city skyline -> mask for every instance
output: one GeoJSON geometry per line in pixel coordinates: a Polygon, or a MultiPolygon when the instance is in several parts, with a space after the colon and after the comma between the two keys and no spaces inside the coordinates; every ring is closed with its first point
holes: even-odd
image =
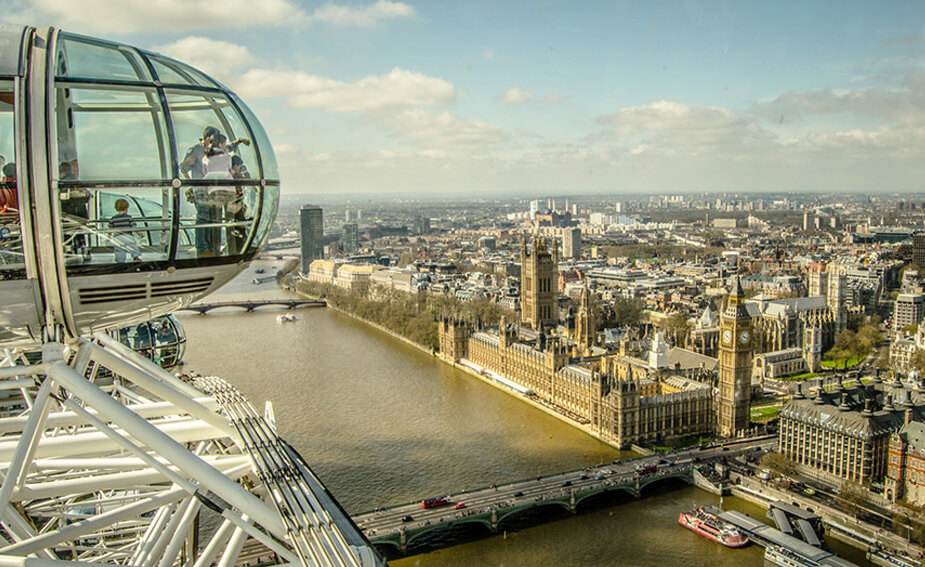
{"type": "Polygon", "coordinates": [[[302,3],[289,0],[231,1],[216,5],[203,2],[89,2],[77,7],[58,0],[1,2],[6,21],[48,24],[137,44],[190,62],[225,81],[249,101],[267,126],[280,158],[285,193],[399,192],[548,193],[552,194],[723,191],[913,192],[923,190],[917,175],[925,143],[925,34],[921,31],[925,6],[895,1],[886,8],[854,2],[834,9],[821,3],[769,7],[705,3],[568,7],[549,3],[541,6],[399,2],[302,3]]]}

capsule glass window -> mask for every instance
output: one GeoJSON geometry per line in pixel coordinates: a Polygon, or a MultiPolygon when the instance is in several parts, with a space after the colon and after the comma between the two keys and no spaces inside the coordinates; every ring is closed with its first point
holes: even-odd
{"type": "Polygon", "coordinates": [[[25,277],[22,241],[22,226],[20,214],[20,205],[16,158],[15,105],[16,98],[13,83],[9,81],[0,81],[0,280],[21,279],[25,277]]]}
{"type": "Polygon", "coordinates": [[[180,229],[182,238],[178,243],[176,258],[181,260],[244,255],[246,244],[254,225],[260,189],[254,184],[223,184],[210,183],[183,186],[180,204],[180,229]]]}
{"type": "Polygon", "coordinates": [[[59,85],[56,91],[56,108],[58,179],[65,182],[82,181],[160,180],[169,179],[170,164],[168,137],[161,106],[156,91],[148,88],[84,85],[59,85]]]}
{"type": "Polygon", "coordinates": [[[235,96],[236,103],[241,110],[251,129],[260,152],[261,161],[263,166],[262,177],[271,180],[279,180],[279,173],[278,164],[271,144],[264,128],[251,109],[241,100],[235,96]]]}
{"type": "Polygon", "coordinates": [[[55,72],[58,78],[74,78],[110,81],[151,81],[151,77],[145,64],[135,49],[131,47],[68,34],[61,34],[58,41],[55,72]]]}
{"type": "Polygon", "coordinates": [[[225,177],[226,171],[208,170],[204,166],[208,154],[225,154],[240,157],[241,165],[233,175],[234,179],[248,179],[258,177],[256,154],[249,129],[226,95],[209,93],[197,94],[168,91],[167,96],[176,138],[176,145],[180,153],[180,174],[184,179],[220,179],[225,177]]]}
{"type": "Polygon", "coordinates": [[[148,54],[148,58],[154,67],[156,73],[161,84],[168,85],[190,85],[216,88],[220,86],[212,79],[195,69],[183,63],[161,56],[153,54],[148,54]]]}
{"type": "Polygon", "coordinates": [[[158,187],[82,187],[78,185],[63,185],[59,188],[64,260],[69,270],[80,268],[92,271],[92,266],[119,264],[125,265],[124,270],[132,270],[139,262],[162,262],[168,259],[172,221],[172,195],[174,190],[168,186],[158,187]]]}

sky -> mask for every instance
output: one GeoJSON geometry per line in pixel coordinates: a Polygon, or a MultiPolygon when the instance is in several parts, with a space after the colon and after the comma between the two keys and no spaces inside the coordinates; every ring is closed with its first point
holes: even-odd
{"type": "Polygon", "coordinates": [[[0,0],[0,18],[11,22],[49,25],[149,48],[188,62],[225,82],[246,100],[265,125],[278,155],[284,193],[426,192],[483,195],[509,193],[562,194],[717,191],[811,191],[881,193],[925,191],[925,1],[795,1],[555,2],[394,0],[315,2],[295,0],[0,0]]]}

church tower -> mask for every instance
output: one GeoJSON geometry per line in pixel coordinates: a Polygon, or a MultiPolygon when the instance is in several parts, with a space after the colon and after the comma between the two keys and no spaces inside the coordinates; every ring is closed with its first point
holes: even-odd
{"type": "Polygon", "coordinates": [[[537,330],[543,325],[554,327],[558,324],[558,296],[557,283],[558,271],[555,247],[551,250],[547,247],[546,239],[535,236],[532,243],[532,247],[528,248],[526,239],[522,242],[521,253],[521,321],[524,326],[537,330]]]}
{"type": "Polygon", "coordinates": [[[829,268],[827,296],[827,303],[835,318],[835,333],[837,334],[847,328],[846,297],[846,277],[841,272],[838,266],[830,265],[829,268]]]}
{"type": "Polygon", "coordinates": [[[574,340],[577,352],[577,356],[590,356],[596,333],[596,325],[594,317],[590,291],[586,285],[582,287],[578,311],[575,317],[574,340]]]}
{"type": "Polygon", "coordinates": [[[744,302],[744,294],[738,277],[735,277],[732,293],[728,296],[727,303],[720,320],[719,379],[719,393],[717,423],[717,433],[723,437],[732,437],[749,426],[752,364],[752,354],[751,321],[744,302]]]}

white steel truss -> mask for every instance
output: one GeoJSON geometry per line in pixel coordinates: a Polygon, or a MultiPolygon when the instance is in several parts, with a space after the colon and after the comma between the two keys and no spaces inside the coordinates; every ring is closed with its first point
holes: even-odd
{"type": "Polygon", "coordinates": [[[385,564],[297,453],[277,436],[272,415],[260,416],[241,394],[219,377],[180,379],[104,334],[67,344],[47,342],[39,354],[0,350],[0,566],[48,567],[62,565],[128,565],[142,567],[196,567],[268,564],[344,567],[365,567],[385,564]]]}

